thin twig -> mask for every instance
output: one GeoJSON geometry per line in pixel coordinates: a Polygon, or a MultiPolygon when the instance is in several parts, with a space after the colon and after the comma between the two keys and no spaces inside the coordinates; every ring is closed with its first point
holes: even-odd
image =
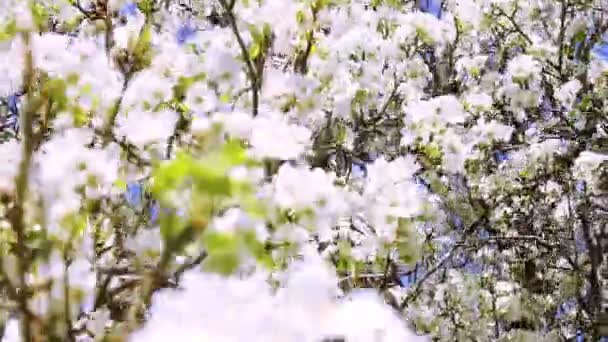
{"type": "Polygon", "coordinates": [[[34,73],[33,58],[31,46],[31,36],[29,32],[25,32],[23,36],[25,48],[25,67],[23,77],[23,83],[27,91],[27,102],[26,109],[22,115],[21,133],[22,139],[22,157],[19,166],[19,172],[15,181],[16,197],[14,205],[9,216],[12,228],[16,236],[17,272],[19,281],[17,294],[17,299],[20,311],[23,315],[21,319],[21,333],[25,341],[32,341],[31,318],[29,314],[28,299],[28,287],[26,279],[29,261],[29,253],[26,241],[26,228],[24,214],[25,201],[28,191],[29,178],[34,145],[33,144],[33,119],[39,102],[35,97],[33,93],[34,79],[34,73]]]}
{"type": "Polygon", "coordinates": [[[449,261],[450,261],[457,249],[464,246],[463,244],[457,242],[450,250],[436,265],[423,275],[421,279],[417,282],[415,287],[402,302],[400,306],[400,310],[404,310],[407,305],[418,296],[422,287],[426,280],[440,269],[449,261]]]}
{"type": "Polygon", "coordinates": [[[220,2],[225,11],[231,28],[236,38],[245,62],[248,76],[250,81],[252,93],[252,113],[254,117],[258,114],[259,91],[260,87],[259,76],[256,72],[247,47],[243,39],[237,26],[236,19],[233,12],[233,9],[235,1],[233,0],[229,4],[224,0],[220,0],[220,2]]]}

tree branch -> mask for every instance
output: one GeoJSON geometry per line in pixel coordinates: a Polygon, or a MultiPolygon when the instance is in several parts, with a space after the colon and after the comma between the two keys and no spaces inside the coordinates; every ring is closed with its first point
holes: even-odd
{"type": "Polygon", "coordinates": [[[259,76],[256,72],[247,47],[239,31],[233,11],[235,0],[233,0],[229,3],[224,0],[219,0],[226,13],[230,26],[236,38],[245,62],[248,76],[250,81],[252,94],[252,114],[254,117],[258,115],[260,82],[259,76]]]}

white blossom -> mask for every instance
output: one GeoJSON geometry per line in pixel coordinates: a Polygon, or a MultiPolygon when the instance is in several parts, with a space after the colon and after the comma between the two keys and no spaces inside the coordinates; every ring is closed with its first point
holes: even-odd
{"type": "Polygon", "coordinates": [[[519,79],[526,79],[533,78],[539,75],[540,71],[540,67],[538,62],[534,60],[532,56],[522,54],[515,57],[509,61],[507,68],[507,72],[512,78],[519,79]]]}
{"type": "Polygon", "coordinates": [[[579,80],[575,79],[563,84],[557,91],[555,95],[557,100],[561,102],[567,109],[571,108],[574,101],[575,101],[578,91],[583,87],[579,80]]]}
{"type": "Polygon", "coordinates": [[[275,114],[270,116],[258,117],[254,119],[251,135],[250,142],[252,146],[252,151],[254,155],[260,158],[269,158],[286,160],[287,159],[295,159],[303,153],[309,143],[311,132],[305,127],[289,123],[275,114]]]}
{"type": "Polygon", "coordinates": [[[178,119],[178,114],[170,110],[165,110],[158,112],[142,112],[136,111],[130,112],[123,117],[119,118],[118,123],[119,126],[118,131],[121,135],[126,137],[128,141],[140,148],[152,143],[164,142],[173,133],[175,125],[178,119]],[[147,123],[145,129],[142,129],[141,122],[147,123]]]}

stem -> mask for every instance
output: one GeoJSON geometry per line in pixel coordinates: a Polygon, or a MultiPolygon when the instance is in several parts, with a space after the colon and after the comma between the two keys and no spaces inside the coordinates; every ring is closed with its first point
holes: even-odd
{"type": "Polygon", "coordinates": [[[528,44],[532,45],[533,43],[531,39],[521,28],[516,21],[514,17],[517,11],[517,9],[514,11],[512,15],[508,15],[502,8],[498,7],[496,7],[500,13],[502,15],[507,18],[512,25],[515,30],[521,35],[528,44]]]}
{"type": "Polygon", "coordinates": [[[252,113],[254,117],[258,115],[259,100],[260,80],[256,72],[248,50],[236,24],[236,19],[233,12],[234,2],[228,3],[224,0],[220,0],[220,2],[225,11],[231,28],[236,38],[245,62],[252,92],[252,113]]]}
{"type": "MultiPolygon", "coordinates": [[[[166,283],[166,273],[176,252],[180,250],[187,242],[192,241],[194,232],[191,228],[187,228],[173,239],[168,241],[160,257],[160,259],[155,269],[147,271],[143,276],[142,283],[140,290],[139,297],[135,304],[131,306],[128,315],[129,322],[128,327],[129,331],[133,331],[137,327],[141,317],[150,307],[153,294],[166,283]]],[[[206,252],[201,258],[201,262],[206,255],[206,252]]]]}
{"type": "Polygon", "coordinates": [[[70,290],[69,273],[70,261],[68,260],[67,251],[64,256],[64,268],[63,283],[64,309],[65,338],[69,341],[74,342],[74,337],[72,331],[71,313],[70,290]]]}
{"type": "Polygon", "coordinates": [[[568,7],[568,3],[564,0],[561,1],[560,25],[560,29],[558,37],[559,43],[559,47],[558,54],[559,52],[558,63],[558,71],[560,78],[562,77],[564,54],[563,54],[565,35],[565,24],[568,7]]]}
{"type": "Polygon", "coordinates": [[[383,274],[384,274],[381,287],[380,288],[381,290],[385,290],[388,284],[388,278],[389,268],[392,262],[391,259],[390,254],[390,250],[387,254],[385,268],[383,274]]]}
{"type": "MultiPolygon", "coordinates": [[[[306,32],[306,46],[304,50],[297,56],[294,65],[294,70],[302,74],[306,74],[308,70],[308,60],[312,51],[315,39],[314,34],[314,27],[306,32]]],[[[315,25],[317,20],[317,15],[318,9],[316,5],[312,5],[311,10],[313,21],[313,25],[315,25]]]]}
{"type": "Polygon", "coordinates": [[[26,277],[29,262],[27,260],[29,253],[26,243],[26,230],[24,216],[24,209],[25,199],[28,189],[29,175],[33,150],[33,117],[37,108],[33,93],[34,74],[33,59],[31,47],[31,38],[30,33],[22,33],[25,49],[25,65],[23,77],[23,83],[27,93],[27,106],[22,116],[21,134],[22,142],[22,155],[16,180],[16,197],[12,215],[10,215],[12,228],[16,236],[16,253],[18,258],[17,269],[19,280],[17,296],[18,305],[21,315],[21,335],[25,341],[32,341],[31,319],[28,307],[28,293],[26,277]]]}
{"type": "Polygon", "coordinates": [[[109,112],[108,120],[105,125],[102,132],[104,136],[103,138],[105,144],[109,143],[112,139],[113,135],[113,131],[116,119],[120,110],[125,94],[129,84],[130,78],[130,74],[125,74],[124,77],[121,94],[114,104],[110,113],[109,112]]]}
{"type": "Polygon", "coordinates": [[[406,297],[401,303],[400,308],[403,311],[411,301],[416,299],[421,291],[423,285],[426,280],[432,275],[440,269],[450,260],[451,260],[454,254],[459,247],[462,247],[462,244],[456,243],[445,256],[418,281],[413,291],[409,294],[406,297]]]}
{"type": "Polygon", "coordinates": [[[111,58],[111,53],[110,53],[114,42],[113,39],[113,28],[112,19],[106,8],[106,14],[104,19],[105,29],[105,38],[104,36],[105,44],[106,54],[108,58],[111,58]]]}

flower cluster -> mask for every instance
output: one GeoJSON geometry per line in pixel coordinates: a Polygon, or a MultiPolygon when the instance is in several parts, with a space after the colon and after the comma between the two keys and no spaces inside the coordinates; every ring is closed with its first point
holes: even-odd
{"type": "Polygon", "coordinates": [[[5,341],[159,341],[177,337],[186,341],[418,341],[489,341],[572,338],[583,331],[599,339],[602,259],[608,247],[608,121],[604,113],[608,102],[608,64],[605,60],[605,1],[435,0],[409,1],[383,0],[220,0],[203,2],[146,0],[0,0],[0,61],[0,321],[5,341]]]}

